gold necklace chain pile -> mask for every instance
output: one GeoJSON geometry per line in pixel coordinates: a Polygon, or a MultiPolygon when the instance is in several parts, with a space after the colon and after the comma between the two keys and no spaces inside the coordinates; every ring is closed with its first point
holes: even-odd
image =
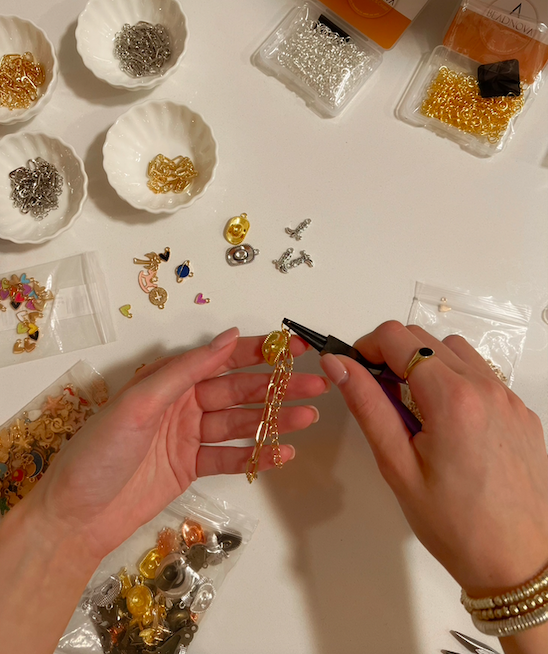
{"type": "Polygon", "coordinates": [[[187,157],[179,156],[172,160],[159,153],[149,164],[148,169],[148,188],[157,194],[173,192],[174,193],[181,193],[186,190],[192,181],[198,174],[191,160],[187,157]]]}
{"type": "Polygon", "coordinates": [[[421,106],[421,114],[431,118],[435,118],[464,132],[486,138],[490,143],[497,144],[504,135],[511,121],[523,108],[525,100],[523,90],[520,96],[509,96],[486,98],[481,97],[477,80],[474,76],[452,70],[443,65],[427,90],[426,97],[421,106]]]}
{"type": "Polygon", "coordinates": [[[248,461],[246,471],[247,480],[252,483],[257,477],[260,453],[267,438],[270,436],[274,463],[280,469],[283,465],[279,441],[278,416],[293,370],[293,356],[290,350],[291,333],[283,327],[282,331],[272,331],[264,341],[262,348],[263,355],[268,363],[274,366],[274,370],[269,381],[265,399],[265,405],[261,421],[258,427],[255,438],[256,442],[252,455],[248,461]]]}
{"type": "Polygon", "coordinates": [[[39,97],[39,87],[45,83],[46,76],[43,66],[35,60],[31,52],[27,52],[23,55],[13,54],[4,55],[0,63],[0,106],[6,107],[11,110],[18,109],[26,109],[39,97]]]}

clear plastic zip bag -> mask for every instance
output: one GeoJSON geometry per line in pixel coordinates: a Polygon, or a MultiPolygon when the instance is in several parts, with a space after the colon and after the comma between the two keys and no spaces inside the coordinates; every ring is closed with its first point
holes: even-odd
{"type": "Polygon", "coordinates": [[[34,488],[48,468],[50,463],[63,446],[108,399],[108,388],[102,376],[87,362],[82,360],[77,363],[0,427],[0,515],[4,515],[34,488]]]}
{"type": "Polygon", "coordinates": [[[202,627],[202,622],[211,605],[217,603],[217,591],[247,545],[257,525],[257,520],[222,500],[209,497],[190,488],[154,519],[142,527],[124,543],[103,560],[90,582],[56,650],[56,654],[183,654],[202,627]]]}
{"type": "Polygon", "coordinates": [[[116,340],[108,303],[108,296],[97,253],[92,252],[77,255],[45,264],[32,265],[22,270],[0,273],[0,367],[68,352],[110,342],[116,340]]]}
{"type": "Polygon", "coordinates": [[[446,289],[418,282],[415,287],[415,294],[408,318],[408,323],[418,325],[440,340],[452,334],[461,335],[475,348],[505,383],[510,387],[513,382],[515,371],[522,354],[531,315],[530,307],[514,304],[510,302],[498,302],[490,297],[477,297],[464,292],[446,289]]]}

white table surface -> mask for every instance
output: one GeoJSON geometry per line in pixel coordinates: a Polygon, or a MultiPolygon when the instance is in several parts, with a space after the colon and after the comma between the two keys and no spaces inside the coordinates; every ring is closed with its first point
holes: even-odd
{"type": "MultiPolygon", "coordinates": [[[[60,81],[52,100],[32,122],[0,129],[0,136],[22,130],[43,131],[71,143],[84,160],[90,179],[90,198],[74,227],[49,243],[33,247],[0,242],[0,271],[7,271],[89,250],[98,250],[109,281],[110,300],[118,342],[0,370],[1,423],[83,356],[93,362],[115,390],[139,363],[200,343],[233,324],[249,335],[276,329],[284,315],[350,342],[385,319],[406,319],[417,279],[532,306],[532,322],[514,388],[548,425],[547,328],[539,317],[548,300],[548,173],[547,88],[536,99],[507,150],[491,160],[479,160],[430,132],[405,125],[394,118],[394,109],[421,56],[439,43],[456,2],[433,0],[392,51],[386,52],[380,69],[344,115],[334,120],[321,120],[277,80],[265,76],[250,64],[250,56],[293,4],[283,0],[183,1],[191,35],[187,53],[177,73],[151,92],[127,93],[99,81],[84,67],[75,47],[75,22],[86,0],[2,0],[1,11],[32,19],[47,32],[60,57],[60,81]],[[220,163],[216,179],[203,198],[171,217],[157,217],[132,209],[109,186],[102,168],[101,150],[108,127],[134,103],[152,98],[177,100],[200,112],[212,127],[219,144],[220,163]],[[166,281],[171,296],[164,312],[152,308],[138,287],[132,257],[170,245],[174,260],[191,259],[197,274],[185,288],[177,288],[174,276],[166,281]],[[233,270],[225,264],[222,230],[228,218],[246,211],[252,223],[248,241],[262,252],[254,264],[233,270]],[[270,263],[291,243],[283,229],[308,217],[314,220],[301,244],[314,257],[316,268],[301,267],[283,276],[270,263]],[[116,309],[129,301],[133,306],[134,320],[124,319],[116,309]],[[192,304],[197,291],[212,298],[207,307],[192,304]]],[[[367,445],[336,390],[318,400],[321,422],[293,438],[298,458],[283,470],[265,474],[251,488],[243,477],[205,479],[200,488],[238,504],[262,519],[251,544],[225,584],[192,649],[197,654],[297,653],[302,654],[423,654],[458,647],[447,633],[450,628],[476,633],[459,603],[459,588],[414,538],[377,470],[367,445]]],[[[309,354],[296,365],[299,370],[319,370],[316,354],[309,354]]]]}

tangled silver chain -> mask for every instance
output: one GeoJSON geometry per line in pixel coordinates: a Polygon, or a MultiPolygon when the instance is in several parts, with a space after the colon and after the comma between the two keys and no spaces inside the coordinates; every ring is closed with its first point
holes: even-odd
{"type": "Polygon", "coordinates": [[[15,207],[25,214],[29,213],[37,220],[42,220],[51,211],[59,208],[59,197],[63,190],[63,178],[54,165],[50,164],[41,157],[27,161],[27,167],[20,167],[9,173],[12,191],[10,197],[13,201],[15,207]]]}
{"type": "Polygon", "coordinates": [[[292,30],[280,45],[277,56],[278,63],[289,70],[319,96],[334,108],[342,105],[347,95],[351,93],[360,82],[363,76],[369,72],[372,59],[368,53],[362,50],[349,38],[344,38],[322,23],[302,16],[292,25],[292,30]]]}
{"type": "Polygon", "coordinates": [[[170,59],[172,54],[170,40],[167,29],[161,24],[153,25],[143,20],[132,26],[125,24],[120,32],[115,35],[114,55],[120,60],[120,69],[131,77],[137,78],[147,76],[152,76],[160,74],[165,63],[170,59]]]}

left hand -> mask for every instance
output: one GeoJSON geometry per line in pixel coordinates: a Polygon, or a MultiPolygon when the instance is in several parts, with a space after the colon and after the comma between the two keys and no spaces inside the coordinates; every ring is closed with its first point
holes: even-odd
{"type": "MultiPolygon", "coordinates": [[[[120,544],[138,528],[156,515],[201,475],[243,473],[253,448],[218,446],[226,440],[254,437],[263,409],[238,408],[238,404],[263,403],[270,374],[243,372],[224,375],[237,369],[262,363],[261,346],[263,337],[239,338],[239,331],[234,328],[216,337],[210,344],[168,359],[161,360],[140,370],[112,401],[86,424],[60,453],[36,488],[21,504],[54,523],[61,523],[83,534],[92,554],[100,559],[120,544]]],[[[317,396],[328,390],[329,381],[317,375],[294,373],[287,390],[287,400],[296,400],[317,396]]],[[[279,414],[280,433],[306,428],[319,417],[317,409],[307,406],[284,407],[279,414]]],[[[273,467],[271,447],[262,451],[259,470],[273,467]]],[[[295,337],[291,342],[294,356],[304,353],[306,345],[295,337]]],[[[294,450],[290,445],[281,445],[281,453],[284,463],[293,458],[294,450]]]]}

